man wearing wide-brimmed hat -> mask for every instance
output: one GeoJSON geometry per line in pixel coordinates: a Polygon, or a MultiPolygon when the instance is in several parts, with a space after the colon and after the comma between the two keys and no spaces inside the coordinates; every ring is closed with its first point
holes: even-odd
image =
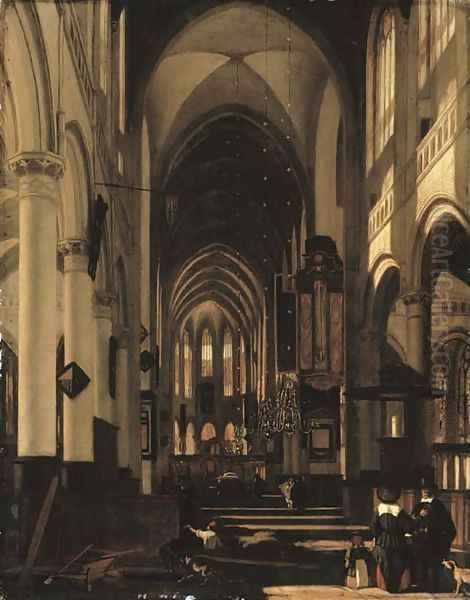
{"type": "Polygon", "coordinates": [[[380,487],[378,491],[379,502],[371,526],[375,542],[374,554],[377,561],[377,586],[391,593],[404,592],[410,585],[410,559],[405,534],[411,531],[413,527],[413,521],[398,503],[401,492],[400,488],[390,484],[385,484],[380,487]]]}
{"type": "Polygon", "coordinates": [[[420,588],[433,592],[438,591],[438,583],[442,560],[448,557],[452,542],[456,534],[456,530],[450,514],[442,501],[437,498],[438,488],[430,477],[423,477],[420,481],[421,500],[416,504],[412,514],[416,521],[415,529],[420,534],[415,536],[415,558],[417,582],[420,588]]]}

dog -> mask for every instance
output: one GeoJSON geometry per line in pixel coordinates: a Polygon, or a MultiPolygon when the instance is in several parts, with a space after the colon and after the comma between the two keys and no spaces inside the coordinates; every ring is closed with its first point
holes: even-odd
{"type": "Polygon", "coordinates": [[[170,574],[174,574],[180,567],[187,568],[186,557],[190,555],[189,553],[196,553],[202,549],[202,541],[197,538],[186,528],[184,528],[179,538],[173,539],[161,546],[159,551],[160,557],[169,575],[170,574]]]}
{"type": "Polygon", "coordinates": [[[203,585],[207,583],[209,578],[213,573],[209,568],[209,566],[201,559],[190,555],[186,555],[184,559],[184,563],[186,567],[190,572],[186,575],[178,580],[178,583],[196,579],[200,580],[200,584],[203,585]]]}
{"type": "Polygon", "coordinates": [[[444,567],[451,571],[456,582],[455,596],[458,596],[460,592],[462,587],[466,584],[470,584],[470,570],[461,568],[457,566],[456,562],[452,560],[444,560],[442,563],[444,567]]]}

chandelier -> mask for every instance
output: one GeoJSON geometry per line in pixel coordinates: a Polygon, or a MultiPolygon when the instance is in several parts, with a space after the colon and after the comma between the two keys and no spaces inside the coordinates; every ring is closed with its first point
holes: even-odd
{"type": "Polygon", "coordinates": [[[274,399],[269,397],[260,403],[258,417],[258,424],[259,432],[264,438],[268,440],[272,438],[274,434],[285,433],[290,436],[297,432],[305,434],[309,433],[318,426],[317,421],[313,418],[303,413],[298,398],[298,384],[296,374],[284,374],[278,377],[277,391],[274,399]]]}

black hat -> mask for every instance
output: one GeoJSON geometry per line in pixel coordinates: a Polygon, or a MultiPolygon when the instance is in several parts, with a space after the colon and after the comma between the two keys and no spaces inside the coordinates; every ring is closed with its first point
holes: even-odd
{"type": "Polygon", "coordinates": [[[424,476],[420,478],[419,483],[419,489],[422,490],[426,489],[432,492],[436,492],[438,489],[438,487],[434,481],[434,478],[425,476],[424,476]]]}
{"type": "Polygon", "coordinates": [[[401,494],[401,490],[399,487],[388,485],[383,485],[379,487],[379,488],[377,493],[379,500],[385,503],[392,503],[396,502],[399,498],[401,494]]]}

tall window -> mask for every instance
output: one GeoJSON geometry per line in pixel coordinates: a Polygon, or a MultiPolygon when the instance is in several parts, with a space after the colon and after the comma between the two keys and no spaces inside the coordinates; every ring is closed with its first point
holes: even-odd
{"type": "Polygon", "coordinates": [[[184,395],[185,399],[192,399],[192,348],[190,343],[190,339],[189,332],[185,330],[183,337],[183,345],[184,367],[184,395]]]}
{"type": "Polygon", "coordinates": [[[395,19],[392,10],[385,10],[382,15],[378,29],[376,44],[375,101],[375,156],[378,157],[381,153],[394,131],[395,82],[395,19]]]}
{"type": "Polygon", "coordinates": [[[201,355],[201,373],[202,377],[212,377],[213,373],[213,346],[211,333],[207,328],[203,331],[201,344],[202,348],[201,355]]]}
{"type": "Polygon", "coordinates": [[[434,68],[438,62],[441,56],[447,47],[450,40],[455,32],[455,0],[437,0],[430,11],[432,38],[431,67],[434,68]]]}
{"type": "Polygon", "coordinates": [[[175,418],[174,425],[174,454],[177,455],[181,455],[182,453],[182,442],[180,429],[178,421],[175,418]]]}
{"type": "Polygon", "coordinates": [[[224,396],[233,396],[233,343],[232,334],[230,330],[226,329],[224,333],[223,354],[224,396]]]}
{"type": "Polygon", "coordinates": [[[109,0],[101,0],[99,3],[99,37],[100,35],[99,44],[99,80],[101,89],[105,94],[107,91],[107,76],[108,72],[109,30],[109,0]]]}
{"type": "Polygon", "coordinates": [[[243,335],[240,338],[240,391],[241,395],[246,394],[247,388],[247,374],[246,355],[245,344],[243,335]]]}
{"type": "Polygon", "coordinates": [[[0,431],[1,435],[14,436],[16,433],[17,392],[18,370],[18,364],[16,355],[2,339],[0,333],[0,410],[1,414],[0,431]]]}
{"type": "Polygon", "coordinates": [[[458,432],[461,438],[466,438],[470,436],[470,345],[465,344],[460,356],[458,376],[458,394],[457,403],[458,425],[458,432]]]}
{"type": "Polygon", "coordinates": [[[124,133],[125,129],[125,112],[126,90],[126,11],[122,10],[119,21],[119,84],[118,107],[118,124],[120,133],[124,133]]]}
{"type": "Polygon", "coordinates": [[[176,340],[174,352],[174,395],[175,397],[179,396],[180,390],[180,345],[179,340],[176,340]]]}
{"type": "Polygon", "coordinates": [[[429,2],[420,2],[418,6],[418,42],[419,46],[418,51],[418,83],[420,90],[425,84],[430,73],[431,50],[431,7],[429,2]]]}
{"type": "Polygon", "coordinates": [[[443,353],[446,358],[446,364],[441,368],[434,368],[432,385],[434,396],[438,402],[438,436],[445,436],[447,429],[447,415],[448,393],[448,387],[447,364],[449,360],[448,355],[443,353]]]}
{"type": "Polygon", "coordinates": [[[195,455],[197,450],[196,445],[196,434],[194,426],[192,422],[189,422],[186,428],[186,441],[185,443],[186,455],[195,455]]]}
{"type": "Polygon", "coordinates": [[[449,442],[461,442],[470,438],[470,343],[459,339],[450,339],[437,348],[435,352],[436,362],[433,366],[433,378],[432,385],[434,393],[434,397],[438,402],[438,415],[439,419],[438,434],[442,441],[449,442]]]}

